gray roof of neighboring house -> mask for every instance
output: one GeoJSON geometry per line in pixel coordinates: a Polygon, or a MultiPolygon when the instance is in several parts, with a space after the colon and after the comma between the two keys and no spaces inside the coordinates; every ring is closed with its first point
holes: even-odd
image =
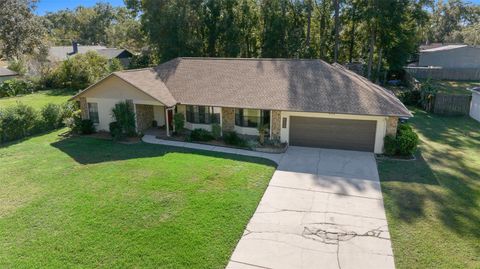
{"type": "MultiPolygon", "coordinates": [[[[122,53],[127,50],[124,49],[108,48],[104,46],[88,46],[78,45],[78,53],[85,53],[89,51],[97,51],[101,55],[107,58],[107,59],[111,59],[116,57],[122,53]]],[[[62,61],[67,59],[73,51],[72,46],[53,46],[55,47],[50,47],[49,52],[49,60],[54,61],[62,61]]]]}
{"type": "Polygon", "coordinates": [[[114,73],[139,89],[151,95],[157,94],[159,101],[169,106],[179,103],[183,104],[295,111],[369,115],[394,116],[409,117],[411,115],[407,108],[390,92],[379,86],[337,64],[332,65],[320,60],[268,59],[208,58],[177,58],[153,68],[121,71],[114,73]]]}
{"type": "Polygon", "coordinates": [[[0,68],[0,77],[7,76],[14,76],[18,75],[18,73],[11,70],[7,68],[1,67],[0,68]]]}
{"type": "Polygon", "coordinates": [[[452,50],[460,48],[468,47],[468,45],[460,44],[456,44],[458,45],[448,45],[436,47],[428,49],[421,50],[420,52],[430,52],[443,51],[452,50]]]}
{"type": "Polygon", "coordinates": [[[109,59],[115,58],[119,56],[123,53],[126,52],[130,55],[131,55],[131,53],[124,49],[108,48],[104,48],[106,49],[100,49],[96,51],[99,53],[99,54],[104,56],[109,59]]]}

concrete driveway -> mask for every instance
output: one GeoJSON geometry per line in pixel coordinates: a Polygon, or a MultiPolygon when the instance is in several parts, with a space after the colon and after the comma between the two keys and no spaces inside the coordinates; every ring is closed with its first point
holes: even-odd
{"type": "Polygon", "coordinates": [[[232,256],[227,268],[394,268],[394,262],[375,159],[373,153],[294,147],[290,147],[282,158],[258,207],[247,227],[232,256]]]}

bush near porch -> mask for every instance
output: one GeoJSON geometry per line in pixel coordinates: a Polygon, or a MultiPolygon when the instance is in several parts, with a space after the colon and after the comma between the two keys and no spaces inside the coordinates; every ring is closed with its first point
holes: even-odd
{"type": "Polygon", "coordinates": [[[87,268],[103,267],[108,268],[224,268],[246,225],[253,213],[274,171],[273,163],[260,159],[141,143],[129,145],[85,137],[60,139],[58,135],[66,130],[61,130],[0,148],[2,163],[0,169],[0,268],[48,267],[53,268],[82,267],[87,268]]]}

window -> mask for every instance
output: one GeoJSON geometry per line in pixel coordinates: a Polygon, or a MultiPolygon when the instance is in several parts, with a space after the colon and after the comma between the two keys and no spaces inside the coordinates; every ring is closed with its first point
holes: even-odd
{"type": "Polygon", "coordinates": [[[98,108],[98,104],[96,103],[88,103],[89,120],[90,119],[93,123],[99,123],[99,117],[98,108]]]}
{"type": "Polygon", "coordinates": [[[282,118],[282,128],[287,128],[287,118],[282,118]]]}
{"type": "Polygon", "coordinates": [[[190,123],[203,124],[219,123],[219,118],[220,120],[219,114],[215,113],[213,107],[205,106],[197,106],[187,105],[186,108],[186,121],[190,123]]]}
{"type": "Polygon", "coordinates": [[[246,109],[235,109],[235,125],[243,127],[259,128],[258,127],[265,124],[269,125],[270,121],[270,111],[268,110],[246,109]]]}

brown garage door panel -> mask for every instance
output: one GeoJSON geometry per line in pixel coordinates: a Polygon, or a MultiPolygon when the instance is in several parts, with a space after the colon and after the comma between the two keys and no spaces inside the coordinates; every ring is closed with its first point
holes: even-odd
{"type": "Polygon", "coordinates": [[[376,129],[376,121],[356,120],[332,119],[304,117],[290,117],[290,145],[297,146],[315,147],[354,150],[365,151],[374,151],[376,129]]]}

